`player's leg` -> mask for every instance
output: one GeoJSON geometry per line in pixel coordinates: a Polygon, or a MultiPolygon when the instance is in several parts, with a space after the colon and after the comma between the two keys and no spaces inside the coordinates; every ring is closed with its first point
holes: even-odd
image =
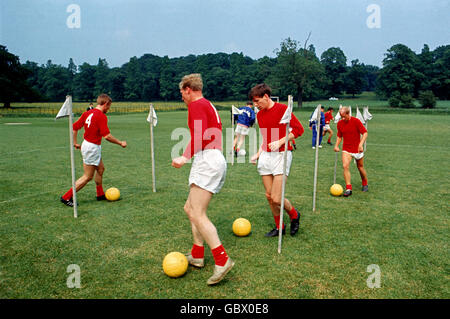
{"type": "MultiPolygon", "coordinates": [[[[88,165],[83,163],[83,166],[84,174],[76,181],[75,186],[77,192],[83,188],[93,177],[96,169],[96,166],[92,165],[88,165]]],[[[73,194],[73,190],[71,187],[61,198],[61,202],[68,206],[73,206],[73,199],[72,201],[73,194]]]]}
{"type": "Polygon", "coordinates": [[[333,132],[331,128],[328,129],[329,134],[327,143],[331,145],[332,144],[331,141],[331,137],[333,136],[333,132]]]}
{"type": "Polygon", "coordinates": [[[314,124],[312,127],[312,148],[315,148],[316,147],[316,143],[317,135],[316,127],[314,124]]]}
{"type": "MultiPolygon", "coordinates": [[[[272,196],[273,190],[273,186],[274,176],[272,175],[262,175],[262,179],[265,190],[265,195],[269,203],[269,205],[271,209],[275,224],[275,228],[266,234],[264,235],[267,237],[271,237],[278,236],[279,225],[280,219],[280,206],[275,203],[272,196]]],[[[283,234],[285,231],[285,226],[283,223],[283,234]]]]}
{"type": "MultiPolygon", "coordinates": [[[[278,211],[278,216],[280,213],[281,204],[282,196],[282,189],[283,175],[277,175],[273,177],[271,193],[271,197],[273,204],[274,208],[278,211]]],[[[291,235],[295,235],[299,229],[299,225],[300,213],[291,203],[286,197],[284,200],[284,210],[289,216],[291,222],[291,226],[290,231],[291,235]]],[[[287,181],[287,175],[286,177],[286,183],[287,181]]],[[[279,217],[278,218],[278,224],[279,222],[279,217]]]]}
{"type": "Polygon", "coordinates": [[[367,175],[366,171],[364,167],[364,157],[363,157],[355,162],[357,162],[357,167],[359,171],[362,182],[362,190],[364,191],[368,191],[368,184],[367,175]]]}
{"type": "Polygon", "coordinates": [[[194,184],[191,184],[189,196],[185,206],[185,211],[194,227],[192,229],[198,233],[193,236],[202,236],[196,238],[198,244],[202,237],[207,243],[211,250],[215,261],[215,268],[213,276],[208,279],[207,284],[212,285],[221,281],[228,271],[234,266],[234,262],[229,258],[219,238],[216,227],[214,225],[209,219],[206,214],[209,203],[212,197],[212,193],[201,188],[194,184]]]}
{"type": "Polygon", "coordinates": [[[321,147],[322,140],[323,138],[323,128],[324,127],[320,126],[319,131],[319,147],[321,147]]]}
{"type": "Polygon", "coordinates": [[[102,183],[102,179],[105,169],[103,161],[101,160],[99,165],[96,168],[94,180],[96,184],[96,190],[97,200],[104,200],[106,199],[102,183]]]}
{"type": "Polygon", "coordinates": [[[344,196],[350,196],[352,192],[351,178],[350,169],[350,165],[352,158],[352,156],[348,153],[343,151],[342,154],[343,171],[345,183],[346,183],[346,189],[344,193],[344,196]]]}
{"type": "Polygon", "coordinates": [[[236,150],[239,151],[244,141],[245,137],[245,136],[246,135],[240,134],[237,144],[236,150]]]}

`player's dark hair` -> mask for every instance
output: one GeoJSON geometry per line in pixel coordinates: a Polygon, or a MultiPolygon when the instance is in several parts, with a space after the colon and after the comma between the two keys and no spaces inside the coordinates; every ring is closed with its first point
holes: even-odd
{"type": "Polygon", "coordinates": [[[328,111],[333,110],[335,109],[332,107],[328,107],[327,111],[328,109],[328,111]]]}
{"type": "Polygon", "coordinates": [[[263,97],[266,93],[270,98],[271,94],[271,89],[267,84],[263,83],[255,86],[250,90],[249,95],[249,99],[252,100],[256,97],[263,97]]]}

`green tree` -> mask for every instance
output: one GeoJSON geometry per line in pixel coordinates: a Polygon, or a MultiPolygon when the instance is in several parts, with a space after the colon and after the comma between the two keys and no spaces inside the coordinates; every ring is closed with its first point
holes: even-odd
{"type": "Polygon", "coordinates": [[[390,98],[394,92],[398,92],[402,96],[417,96],[418,92],[420,88],[420,84],[424,77],[422,73],[418,71],[420,62],[416,54],[406,46],[402,44],[396,44],[389,49],[383,61],[383,67],[380,71],[377,81],[377,94],[383,97],[390,98]]]}
{"type": "Polygon", "coordinates": [[[8,52],[6,46],[0,45],[0,102],[3,102],[5,108],[9,108],[12,101],[20,101],[35,96],[36,94],[27,82],[27,78],[29,71],[20,64],[18,56],[8,52]]]}
{"type": "Polygon", "coordinates": [[[327,82],[325,88],[328,95],[337,95],[341,94],[344,89],[344,79],[346,74],[347,68],[347,59],[343,51],[338,47],[331,47],[322,53],[321,58],[321,63],[324,68],[327,82]]]}
{"type": "Polygon", "coordinates": [[[74,95],[77,100],[86,101],[92,101],[94,98],[95,77],[96,67],[89,64],[85,62],[78,67],[78,72],[74,78],[74,95]]]}
{"type": "Polygon", "coordinates": [[[106,59],[103,59],[99,58],[98,63],[96,67],[94,75],[95,79],[95,84],[93,93],[95,97],[102,93],[111,94],[111,83],[109,78],[109,74],[110,70],[107,62],[106,59]]]}
{"type": "Polygon", "coordinates": [[[365,86],[367,86],[366,74],[366,70],[364,64],[360,63],[358,59],[351,61],[351,66],[348,70],[345,75],[344,88],[347,94],[351,94],[354,98],[355,94],[361,94],[365,86]]]}
{"type": "Polygon", "coordinates": [[[45,95],[49,100],[54,101],[64,101],[67,95],[71,93],[71,89],[70,76],[69,72],[67,68],[60,65],[53,64],[51,60],[48,61],[44,68],[44,73],[42,79],[43,83],[42,86],[42,90],[45,95]]]}
{"type": "Polygon", "coordinates": [[[324,71],[323,67],[316,56],[314,46],[309,46],[306,50],[306,44],[303,49],[298,41],[288,38],[281,42],[280,48],[275,51],[277,55],[277,63],[274,69],[272,80],[274,83],[280,87],[280,92],[283,92],[282,86],[291,90],[297,95],[298,107],[301,108],[303,101],[304,92],[306,88],[311,87],[311,83],[313,83],[323,75],[324,71]]]}

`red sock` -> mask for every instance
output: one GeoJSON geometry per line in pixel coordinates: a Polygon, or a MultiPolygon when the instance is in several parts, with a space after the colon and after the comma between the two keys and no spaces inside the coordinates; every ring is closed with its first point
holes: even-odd
{"type": "Polygon", "coordinates": [[[367,186],[368,184],[368,183],[367,179],[363,179],[362,182],[362,186],[367,186]]]}
{"type": "Polygon", "coordinates": [[[352,190],[352,186],[353,185],[350,184],[346,185],[346,189],[352,190]]]}
{"type": "Polygon", "coordinates": [[[61,197],[65,200],[68,200],[73,197],[73,190],[71,187],[70,190],[61,197]]]}
{"type": "Polygon", "coordinates": [[[291,220],[296,219],[298,216],[298,214],[294,207],[292,207],[292,208],[288,213],[290,217],[291,220]]]}
{"type": "Polygon", "coordinates": [[[101,196],[105,194],[103,189],[102,185],[96,185],[96,190],[97,196],[101,196]]]}
{"type": "Polygon", "coordinates": [[[199,246],[194,244],[191,251],[191,254],[193,258],[204,258],[204,246],[199,246]]]}
{"type": "MultiPolygon", "coordinates": [[[[276,228],[279,229],[280,217],[280,215],[276,216],[274,216],[275,224],[276,224],[276,228]]],[[[284,222],[283,224],[283,230],[285,227],[284,222]]]]}
{"type": "Polygon", "coordinates": [[[331,143],[331,138],[329,138],[328,141],[328,143],[331,143]]]}
{"type": "Polygon", "coordinates": [[[211,250],[215,261],[215,264],[219,266],[224,266],[226,263],[228,259],[228,255],[227,255],[223,245],[221,245],[211,250]]]}

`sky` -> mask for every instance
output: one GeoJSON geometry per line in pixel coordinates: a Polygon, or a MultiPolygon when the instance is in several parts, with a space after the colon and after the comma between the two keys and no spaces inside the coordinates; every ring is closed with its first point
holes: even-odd
{"type": "Polygon", "coordinates": [[[6,46],[9,52],[19,56],[21,63],[32,61],[43,65],[49,60],[56,64],[67,66],[71,57],[78,66],[84,63],[97,64],[99,58],[106,59],[110,67],[121,66],[134,56],[139,57],[147,53],[163,56],[175,57],[223,52],[228,53],[239,52],[256,60],[264,56],[275,57],[281,42],[289,37],[303,44],[311,31],[308,43],[315,46],[318,57],[330,47],[340,47],[346,55],[348,65],[354,58],[366,64],[381,66],[386,51],[394,44],[403,43],[419,54],[425,43],[433,50],[438,46],[450,44],[450,0],[221,0],[0,0],[0,44],[6,46]]]}

